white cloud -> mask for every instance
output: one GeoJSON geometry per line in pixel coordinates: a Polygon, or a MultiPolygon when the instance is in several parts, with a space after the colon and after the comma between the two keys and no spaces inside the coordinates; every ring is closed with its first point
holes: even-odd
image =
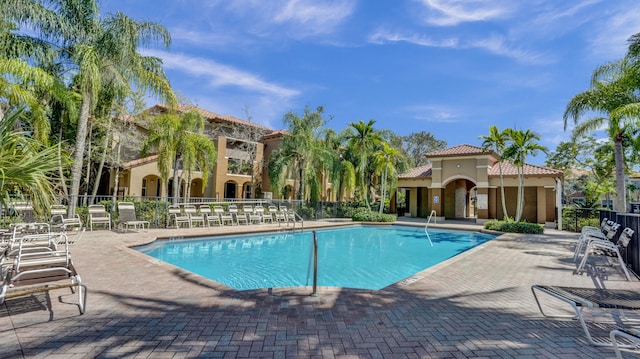
{"type": "Polygon", "coordinates": [[[383,44],[386,42],[405,42],[421,46],[430,47],[443,47],[456,48],[458,45],[458,38],[451,38],[440,40],[434,40],[431,38],[423,35],[411,34],[406,35],[398,32],[392,32],[384,30],[378,30],[369,36],[368,41],[375,44],[383,44]]]}
{"type": "Polygon", "coordinates": [[[426,20],[428,24],[439,26],[454,26],[461,23],[470,22],[487,21],[507,17],[512,11],[510,2],[498,0],[421,0],[422,4],[428,8],[428,14],[426,20]]]}
{"type": "Polygon", "coordinates": [[[629,4],[619,7],[609,16],[603,18],[596,27],[594,32],[595,36],[592,39],[591,44],[593,53],[602,56],[611,61],[623,57],[626,52],[628,45],[627,40],[632,35],[640,32],[640,4],[634,3],[633,5],[629,4]]]}
{"type": "Polygon", "coordinates": [[[380,45],[389,42],[405,42],[420,46],[459,49],[482,49],[499,56],[511,58],[523,63],[534,64],[547,64],[556,60],[546,55],[511,47],[506,42],[504,36],[495,35],[479,39],[467,41],[461,41],[457,38],[453,37],[437,40],[424,35],[412,34],[405,34],[383,30],[379,30],[369,35],[368,42],[380,45]]]}
{"type": "Polygon", "coordinates": [[[486,50],[496,55],[512,58],[523,63],[534,64],[538,65],[552,63],[554,59],[546,55],[511,47],[505,42],[504,36],[494,35],[489,37],[472,41],[465,47],[474,48],[478,48],[486,50]]]}
{"type": "Polygon", "coordinates": [[[425,105],[418,105],[410,106],[405,109],[414,118],[425,122],[436,123],[455,123],[461,121],[459,112],[457,111],[442,105],[437,105],[427,104],[425,105]]]}
{"type": "Polygon", "coordinates": [[[233,28],[237,30],[240,25],[243,31],[252,33],[256,36],[263,37],[271,36],[278,33],[284,33],[288,36],[297,39],[324,34],[334,33],[354,12],[356,7],[356,0],[271,0],[267,1],[257,0],[234,0],[232,1],[219,1],[203,4],[209,8],[209,13],[217,13],[219,20],[225,24],[225,28],[233,28]]]}
{"type": "Polygon", "coordinates": [[[260,93],[281,98],[290,98],[299,94],[299,91],[280,86],[263,80],[255,75],[232,67],[227,65],[221,64],[209,59],[188,56],[157,51],[145,51],[145,54],[158,57],[163,59],[163,64],[165,68],[177,70],[195,77],[203,78],[211,87],[218,88],[226,86],[241,88],[248,91],[260,93]]]}

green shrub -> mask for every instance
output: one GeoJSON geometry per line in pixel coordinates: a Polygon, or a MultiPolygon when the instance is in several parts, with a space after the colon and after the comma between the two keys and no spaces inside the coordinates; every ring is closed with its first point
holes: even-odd
{"type": "Polygon", "coordinates": [[[352,216],[352,221],[367,222],[395,222],[397,217],[393,214],[386,214],[372,211],[368,210],[362,211],[356,211],[352,216]]]}
{"type": "Polygon", "coordinates": [[[538,234],[544,234],[544,228],[540,224],[534,223],[492,220],[485,222],[484,227],[485,229],[503,232],[515,233],[538,234]]]}

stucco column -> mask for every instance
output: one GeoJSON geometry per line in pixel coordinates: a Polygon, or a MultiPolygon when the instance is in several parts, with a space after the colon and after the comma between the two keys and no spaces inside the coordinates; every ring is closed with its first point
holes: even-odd
{"type": "Polygon", "coordinates": [[[489,188],[477,188],[477,200],[476,204],[477,208],[477,219],[489,219],[489,188]]]}
{"type": "Polygon", "coordinates": [[[439,188],[432,188],[431,190],[430,203],[432,210],[435,210],[438,217],[444,217],[443,204],[443,189],[439,188]]]}
{"type": "Polygon", "coordinates": [[[537,223],[542,224],[544,225],[546,220],[546,190],[543,186],[538,186],[537,189],[537,223]]]}

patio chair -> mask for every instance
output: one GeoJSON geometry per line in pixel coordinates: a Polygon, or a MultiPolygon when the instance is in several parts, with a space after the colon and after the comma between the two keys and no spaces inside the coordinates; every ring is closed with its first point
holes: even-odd
{"type": "Polygon", "coordinates": [[[232,215],[229,212],[225,213],[224,208],[221,206],[214,206],[214,213],[218,215],[220,219],[221,224],[225,226],[225,223],[229,223],[232,225],[234,224],[234,220],[232,215]]]}
{"type": "Polygon", "coordinates": [[[274,221],[275,214],[277,213],[277,207],[273,206],[275,205],[270,205],[267,207],[267,211],[263,214],[263,221],[264,223],[268,222],[273,223],[274,221]]]}
{"type": "Polygon", "coordinates": [[[587,244],[584,256],[581,261],[576,270],[577,274],[583,272],[589,258],[597,256],[607,259],[608,264],[612,266],[616,264],[620,265],[628,281],[631,281],[631,277],[628,270],[621,253],[625,250],[632,239],[634,232],[633,230],[627,227],[622,232],[616,244],[608,240],[596,239],[591,239],[587,244]],[[616,262],[612,262],[612,258],[615,258],[616,262]]]}
{"type": "Polygon", "coordinates": [[[80,216],[77,214],[72,217],[67,217],[67,208],[63,205],[52,205],[50,208],[50,223],[52,228],[62,231],[72,230],[79,231],[83,225],[80,216]]]}
{"type": "Polygon", "coordinates": [[[584,253],[584,249],[589,241],[593,239],[612,240],[615,236],[617,232],[621,225],[612,221],[607,221],[607,224],[604,226],[602,231],[597,231],[589,229],[584,230],[581,234],[576,245],[574,252],[573,258],[577,261],[580,255],[584,253]]]}
{"type": "Polygon", "coordinates": [[[229,205],[228,210],[228,211],[235,219],[235,221],[238,225],[242,222],[248,225],[249,223],[246,214],[241,214],[238,209],[236,205],[229,205]]]}
{"type": "Polygon", "coordinates": [[[259,224],[263,223],[263,219],[264,209],[262,206],[258,205],[253,208],[253,212],[249,214],[249,222],[259,224]]]}
{"type": "Polygon", "coordinates": [[[111,214],[105,210],[105,206],[97,204],[99,205],[90,205],[88,208],[88,219],[90,230],[92,231],[94,225],[105,225],[111,231],[111,214]]]}
{"type": "Polygon", "coordinates": [[[200,212],[204,217],[207,225],[211,227],[212,223],[217,223],[221,227],[222,223],[218,214],[216,214],[212,213],[211,208],[208,204],[205,204],[200,206],[200,212]]]}
{"type": "Polygon", "coordinates": [[[184,211],[185,213],[189,218],[192,227],[199,223],[201,225],[200,226],[204,227],[206,223],[205,215],[198,211],[198,209],[193,205],[185,205],[184,207],[184,211]]]}
{"type": "MultiPolygon", "coordinates": [[[[578,319],[590,344],[596,346],[607,346],[612,347],[614,343],[607,341],[597,341],[592,337],[582,312],[586,308],[610,311],[617,310],[618,312],[626,310],[635,311],[640,310],[640,293],[628,290],[602,289],[568,287],[533,285],[531,288],[536,303],[542,315],[548,318],[565,318],[578,319]],[[574,309],[576,315],[558,314],[548,314],[544,312],[543,307],[537,293],[542,293],[546,294],[560,302],[568,304],[574,309]]],[[[621,347],[634,347],[631,345],[625,345],[621,347]]]]}
{"type": "Polygon", "coordinates": [[[68,241],[66,241],[66,233],[56,234],[62,238],[64,245],[54,250],[47,249],[43,250],[36,250],[32,247],[27,245],[34,237],[43,236],[50,240],[53,235],[46,234],[42,235],[26,236],[20,239],[16,257],[11,266],[4,274],[0,294],[0,304],[7,298],[12,298],[56,289],[77,287],[80,313],[84,314],[86,307],[86,288],[72,263],[69,251],[68,241]]]}
{"type": "Polygon", "coordinates": [[[149,227],[149,221],[138,220],[136,217],[135,207],[132,202],[121,202],[117,204],[118,210],[118,228],[123,230],[125,233],[130,228],[136,229],[139,227],[141,227],[143,231],[147,231],[149,227]]]}
{"type": "Polygon", "coordinates": [[[278,211],[275,215],[275,219],[278,223],[287,221],[287,207],[285,206],[280,206],[278,211]]]}
{"type": "Polygon", "coordinates": [[[623,358],[618,343],[617,337],[622,337],[632,344],[625,346],[630,348],[637,347],[640,343],[640,329],[632,328],[619,328],[611,331],[610,334],[610,339],[613,345],[614,350],[616,354],[616,358],[621,359],[623,358]]]}
{"type": "Polygon", "coordinates": [[[199,208],[198,209],[198,213],[202,216],[203,222],[203,226],[210,226],[210,222],[209,217],[212,217],[212,212],[210,206],[207,204],[201,204],[199,208]]]}
{"type": "Polygon", "coordinates": [[[186,224],[190,228],[192,225],[190,216],[186,212],[185,214],[179,205],[171,205],[168,209],[170,220],[175,226],[176,228],[180,228],[180,224],[186,224]]]}

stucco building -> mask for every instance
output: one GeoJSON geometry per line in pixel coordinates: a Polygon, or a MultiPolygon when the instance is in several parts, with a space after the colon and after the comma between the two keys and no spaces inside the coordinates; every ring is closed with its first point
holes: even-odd
{"type": "MultiPolygon", "coordinates": [[[[441,219],[474,219],[480,223],[490,219],[503,219],[500,188],[500,173],[497,156],[493,151],[486,152],[480,147],[464,144],[426,154],[431,163],[413,169],[399,176],[398,189],[406,194],[406,207],[407,215],[426,218],[435,210],[435,216],[441,219]]],[[[563,172],[537,165],[525,164],[522,169],[525,176],[525,194],[523,220],[555,227],[558,209],[561,205],[561,186],[563,179],[563,172]]],[[[507,211],[510,217],[515,216],[518,183],[517,169],[511,162],[503,161],[502,166],[507,211]]]]}

